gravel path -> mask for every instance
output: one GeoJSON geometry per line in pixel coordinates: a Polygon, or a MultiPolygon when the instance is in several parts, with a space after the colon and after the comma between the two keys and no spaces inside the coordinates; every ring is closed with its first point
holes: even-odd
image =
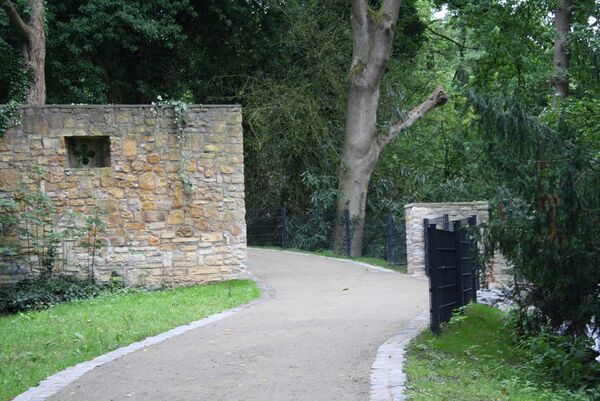
{"type": "Polygon", "coordinates": [[[406,330],[428,307],[427,281],[389,271],[367,268],[354,263],[307,255],[249,249],[249,267],[252,273],[269,285],[273,292],[261,302],[226,318],[132,353],[91,371],[61,390],[49,399],[65,401],[74,400],[88,401],[129,400],[152,401],[338,401],[369,400],[371,392],[371,369],[380,346],[392,337],[406,330]]]}

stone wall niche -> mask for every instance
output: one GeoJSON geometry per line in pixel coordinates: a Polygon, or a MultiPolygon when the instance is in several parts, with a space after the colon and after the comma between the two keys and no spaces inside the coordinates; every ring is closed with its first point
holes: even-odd
{"type": "MultiPolygon", "coordinates": [[[[99,281],[109,280],[112,273],[121,276],[128,285],[151,287],[187,285],[241,277],[245,275],[246,249],[242,128],[241,108],[237,106],[189,106],[182,124],[175,124],[173,110],[147,106],[75,106],[50,105],[25,107],[21,110],[23,117],[21,124],[8,130],[0,140],[0,197],[14,197],[22,188],[34,185],[48,195],[60,213],[55,225],[60,230],[66,223],[64,216],[72,212],[80,222],[92,215],[104,220],[107,232],[99,233],[102,246],[95,257],[95,278],[99,281]],[[36,165],[46,171],[43,180],[36,182],[28,181],[27,175],[36,165]]],[[[61,257],[68,261],[55,267],[58,274],[89,275],[89,252],[79,240],[60,248],[61,257]]],[[[23,255],[0,259],[0,284],[8,284],[28,276],[30,269],[29,260],[23,255]]],[[[1,229],[0,236],[14,235],[14,231],[1,229]]]]}
{"type": "Polygon", "coordinates": [[[111,167],[110,148],[110,136],[64,136],[65,145],[68,156],[68,168],[90,168],[111,167]]]}

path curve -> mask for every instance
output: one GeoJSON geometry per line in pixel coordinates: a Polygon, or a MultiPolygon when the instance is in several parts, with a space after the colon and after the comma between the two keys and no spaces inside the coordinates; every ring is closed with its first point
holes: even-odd
{"type": "Polygon", "coordinates": [[[275,295],[229,317],[128,355],[91,371],[47,399],[66,401],[106,401],[129,400],[152,401],[368,401],[371,393],[371,370],[380,346],[399,333],[407,330],[418,316],[422,316],[428,305],[426,281],[382,269],[372,269],[345,261],[293,253],[249,249],[249,267],[251,272],[272,287],[275,295]]]}

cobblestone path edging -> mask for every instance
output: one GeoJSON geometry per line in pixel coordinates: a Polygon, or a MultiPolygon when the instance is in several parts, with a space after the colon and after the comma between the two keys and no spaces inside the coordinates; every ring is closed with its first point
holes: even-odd
{"type": "Polygon", "coordinates": [[[224,319],[238,312],[252,307],[266,299],[274,297],[274,290],[266,283],[251,275],[248,277],[256,282],[261,291],[261,297],[245,304],[172,329],[162,333],[117,349],[97,357],[91,360],[83,362],[54,374],[42,381],[36,386],[31,388],[13,399],[13,401],[43,401],[85,374],[93,369],[106,364],[134,352],[154,345],[179,335],[224,319]]]}
{"type": "Polygon", "coordinates": [[[403,370],[405,359],[405,349],[409,342],[413,338],[428,326],[428,314],[423,314],[412,321],[411,324],[399,333],[386,341],[383,345],[379,347],[376,358],[372,366],[371,379],[371,401],[402,401],[406,399],[404,394],[406,379],[406,375],[403,370]]]}

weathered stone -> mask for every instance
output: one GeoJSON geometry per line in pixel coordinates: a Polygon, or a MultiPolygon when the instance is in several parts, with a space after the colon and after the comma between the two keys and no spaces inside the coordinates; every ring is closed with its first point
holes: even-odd
{"type": "Polygon", "coordinates": [[[222,174],[232,174],[236,172],[236,166],[232,165],[221,165],[220,169],[222,174]]]}
{"type": "Polygon", "coordinates": [[[145,222],[156,222],[165,221],[166,217],[165,213],[161,211],[144,211],[146,212],[142,212],[142,220],[145,222]]]}
{"type": "Polygon", "coordinates": [[[122,189],[118,188],[109,188],[108,190],[107,188],[107,193],[111,195],[111,196],[115,198],[120,199],[124,198],[124,192],[122,189]]]}
{"type": "Polygon", "coordinates": [[[184,215],[183,210],[179,209],[178,210],[174,210],[169,213],[168,220],[168,224],[172,224],[174,225],[179,224],[183,224],[184,220],[184,215]]]}
{"type": "Polygon", "coordinates": [[[144,202],[146,203],[142,203],[141,210],[145,211],[152,210],[156,210],[157,208],[155,203],[151,202],[144,202]]]}
{"type": "Polygon", "coordinates": [[[193,236],[194,232],[193,228],[188,226],[181,226],[183,227],[179,227],[176,232],[178,237],[189,237],[193,236]]]}
{"type": "Polygon", "coordinates": [[[201,240],[204,242],[219,242],[223,240],[223,233],[219,233],[217,232],[215,233],[203,233],[201,236],[201,240]]]}
{"type": "Polygon", "coordinates": [[[7,191],[14,191],[19,189],[21,181],[21,173],[18,169],[6,168],[0,168],[0,189],[7,191]]]}
{"type": "Polygon", "coordinates": [[[207,153],[215,153],[222,152],[224,148],[224,145],[216,144],[206,144],[204,147],[204,151],[207,153]]]}
{"type": "Polygon", "coordinates": [[[135,157],[137,154],[137,141],[130,139],[124,139],[122,143],[122,151],[124,156],[129,157],[135,157]]]}
{"type": "Polygon", "coordinates": [[[145,173],[141,175],[139,179],[139,183],[140,189],[144,190],[148,190],[150,191],[155,189],[156,188],[155,175],[154,173],[145,173]]]}

